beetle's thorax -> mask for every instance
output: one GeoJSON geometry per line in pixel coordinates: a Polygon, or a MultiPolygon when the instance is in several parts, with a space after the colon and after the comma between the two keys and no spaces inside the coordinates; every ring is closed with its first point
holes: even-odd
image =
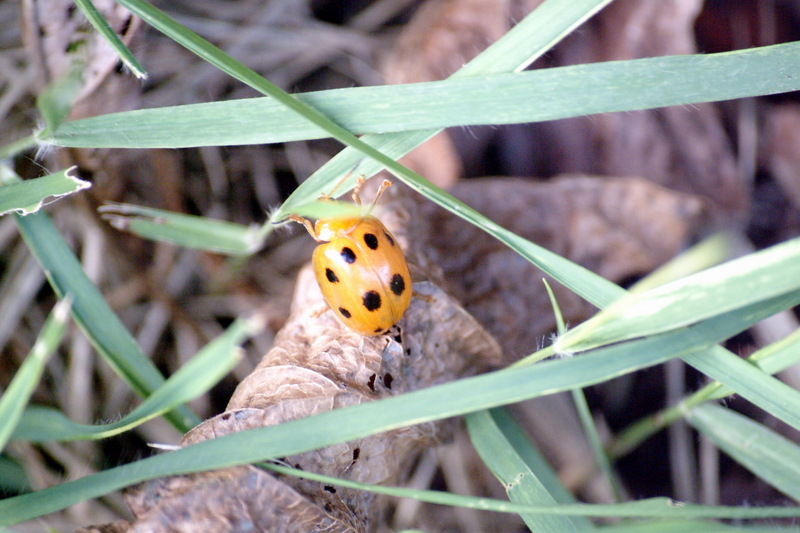
{"type": "Polygon", "coordinates": [[[349,217],[345,218],[340,218],[322,219],[315,222],[315,233],[319,241],[328,242],[332,240],[336,237],[340,237],[349,234],[358,224],[364,220],[373,217],[349,217]]]}

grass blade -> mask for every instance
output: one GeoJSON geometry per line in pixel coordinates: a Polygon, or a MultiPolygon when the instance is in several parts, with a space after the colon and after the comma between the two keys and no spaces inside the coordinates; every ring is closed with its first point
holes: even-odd
{"type": "Polygon", "coordinates": [[[405,497],[442,505],[447,505],[499,512],[537,515],[551,517],[556,516],[634,518],[642,517],[653,518],[691,519],[704,518],[759,519],[774,517],[800,517],[800,509],[783,507],[760,507],[706,506],[676,502],[668,498],[652,498],[614,504],[583,504],[579,503],[556,505],[522,504],[491,499],[465,496],[439,491],[408,489],[365,484],[272,464],[264,464],[263,468],[283,474],[316,481],[323,483],[399,497],[405,497]]]}
{"type": "Polygon", "coordinates": [[[5,494],[17,494],[29,491],[31,490],[31,483],[24,468],[20,464],[5,456],[0,455],[0,489],[5,494]]]}
{"type": "Polygon", "coordinates": [[[456,416],[601,382],[695,350],[701,350],[748,327],[765,316],[798,303],[798,298],[780,297],[754,308],[748,308],[675,332],[600,349],[588,355],[507,369],[446,384],[379,401],[336,410],[275,426],[249,430],[206,441],[190,447],[142,460],[130,466],[114,468],[37,492],[0,501],[0,526],[19,522],[150,479],[166,476],[260,462],[273,458],[294,454],[413,424],[456,416]]]}
{"type": "Polygon", "coordinates": [[[38,178],[17,182],[16,177],[5,165],[0,165],[0,172],[6,177],[0,177],[0,183],[5,183],[7,179],[12,182],[0,187],[0,216],[14,211],[23,216],[37,211],[44,205],[46,198],[54,198],[46,203],[52,203],[55,199],[70,195],[81,190],[89,188],[92,184],[69,174],[75,167],[63,171],[38,178]]]}
{"type": "Polygon", "coordinates": [[[49,358],[56,350],[65,332],[71,303],[70,299],[66,298],[56,305],[44,325],[33,347],[6,390],[0,398],[0,451],[2,451],[22,416],[23,411],[40,379],[49,358]]]}
{"type": "MultiPolygon", "coordinates": [[[[715,399],[720,399],[735,393],[731,389],[716,381],[703,387],[680,402],[639,421],[622,431],[611,445],[608,452],[612,457],[619,458],[638,446],[643,441],[682,417],[685,412],[705,402],[715,399]]],[[[800,329],[785,338],[762,348],[746,359],[768,374],[774,374],[800,362],[800,329]]]]}
{"type": "Polygon", "coordinates": [[[562,335],[556,343],[556,349],[563,351],[579,351],[606,344],[658,333],[688,325],[731,310],[800,289],[800,238],[785,242],[640,293],[629,293],[591,319],[562,335]]]}
{"type": "Polygon", "coordinates": [[[206,250],[231,255],[248,255],[256,252],[263,243],[258,227],[253,226],[249,227],[225,221],[128,204],[107,203],[98,210],[104,219],[117,229],[132,232],[144,238],[172,243],[183,247],[206,250]]]}
{"type": "Polygon", "coordinates": [[[92,426],[75,423],[65,417],[63,413],[54,409],[39,407],[29,408],[14,434],[13,439],[38,442],[49,441],[84,440],[105,438],[126,431],[175,408],[202,394],[212,387],[234,367],[241,357],[241,351],[237,346],[261,327],[260,320],[251,320],[240,319],[230,326],[227,331],[208,344],[194,357],[183,366],[140,405],[129,414],[118,421],[109,424],[92,426]]]}
{"type": "Polygon", "coordinates": [[[39,134],[45,136],[57,128],[67,117],[72,107],[74,100],[78,94],[83,83],[82,78],[82,64],[73,64],[67,74],[47,85],[37,99],[37,106],[45,123],[45,129],[39,134]]]}
{"type": "Polygon", "coordinates": [[[604,527],[600,530],[604,533],[685,533],[689,532],[712,533],[796,533],[796,526],[790,526],[783,527],[777,526],[766,526],[728,525],[714,522],[682,519],[664,520],[643,522],[625,523],[604,527]]]}
{"type": "MultiPolygon", "coordinates": [[[[800,79],[785,74],[800,68],[800,42],[716,54],[661,57],[543,69],[515,73],[485,74],[468,78],[456,77],[441,81],[411,84],[340,89],[300,94],[294,97],[323,113],[336,123],[357,135],[463,126],[529,123],[600,113],[636,110],[730,99],[800,90],[800,79]]],[[[41,140],[60,146],[123,148],[161,147],[166,148],[273,143],[323,138],[331,135],[324,128],[312,123],[272,98],[246,99],[121,112],[64,123],[51,135],[41,140]]]]}
{"type": "Polygon", "coordinates": [[[129,68],[135,77],[143,80],[147,78],[147,74],[135,57],[120,39],[90,0],[75,0],[75,4],[83,13],[95,29],[108,43],[120,58],[124,65],[129,68]]]}
{"type": "MultiPolygon", "coordinates": [[[[548,466],[543,473],[548,477],[549,487],[539,477],[539,472],[531,465],[517,448],[525,446],[529,456],[537,451],[531,449],[530,444],[520,429],[502,409],[478,412],[467,415],[466,422],[472,444],[486,465],[504,486],[511,502],[518,503],[540,505],[556,505],[559,501],[550,491],[557,490],[561,498],[568,494],[548,466]]],[[[561,533],[572,531],[585,531],[594,529],[589,520],[577,520],[559,516],[544,516],[536,514],[521,513],[521,516],[531,531],[561,533]]],[[[541,461],[535,464],[541,467],[541,461]]]]}
{"type": "MultiPolygon", "coordinates": [[[[69,293],[73,298],[72,314],[75,321],[82,329],[95,348],[138,395],[145,397],[164,384],[164,378],[149,359],[144,354],[95,286],[87,277],[80,264],[45,212],[39,212],[23,217],[16,215],[19,229],[25,241],[39,262],[55,292],[62,298],[69,293]]],[[[184,432],[198,424],[200,420],[184,406],[165,415],[179,431],[184,432]]]]}
{"type": "Polygon", "coordinates": [[[717,381],[723,384],[736,394],[740,395],[795,428],[800,430],[800,392],[763,371],[751,363],[720,347],[716,347],[700,356],[696,354],[687,354],[682,358],[685,362],[717,381]]]}
{"type": "Polygon", "coordinates": [[[693,426],[707,436],[727,454],[766,482],[797,501],[800,501],[800,447],[794,443],[752,420],[720,406],[706,403],[688,412],[686,418],[693,426]]]}

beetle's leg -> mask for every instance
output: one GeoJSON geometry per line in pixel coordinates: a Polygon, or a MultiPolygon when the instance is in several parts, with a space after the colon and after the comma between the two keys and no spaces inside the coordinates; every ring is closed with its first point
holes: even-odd
{"type": "Polygon", "coordinates": [[[317,242],[322,242],[318,238],[313,225],[309,220],[298,215],[292,214],[288,218],[293,221],[301,224],[305,227],[308,232],[317,242]]]}

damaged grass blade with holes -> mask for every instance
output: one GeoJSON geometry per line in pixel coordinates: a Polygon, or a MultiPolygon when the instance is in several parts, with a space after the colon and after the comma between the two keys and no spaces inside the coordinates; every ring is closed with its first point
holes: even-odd
{"type": "Polygon", "coordinates": [[[37,212],[42,206],[90,187],[91,183],[69,174],[75,171],[75,167],[42,177],[23,181],[19,181],[14,173],[4,164],[0,164],[0,183],[6,183],[0,187],[0,216],[13,212],[22,215],[26,215],[37,212]]]}

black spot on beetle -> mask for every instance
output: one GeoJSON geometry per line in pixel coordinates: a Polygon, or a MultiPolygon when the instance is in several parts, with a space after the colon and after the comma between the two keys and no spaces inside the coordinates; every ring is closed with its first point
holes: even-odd
{"type": "Polygon", "coordinates": [[[338,309],[341,315],[344,317],[349,319],[352,315],[346,308],[340,307],[338,309]]]}
{"type": "Polygon", "coordinates": [[[332,512],[333,508],[330,504],[331,503],[326,502],[324,506],[325,511],[329,513],[332,512]]]}
{"type": "Polygon", "coordinates": [[[377,375],[373,373],[369,378],[367,384],[371,391],[375,392],[375,383],[377,375]]]}
{"type": "Polygon", "coordinates": [[[395,245],[395,242],[393,238],[388,232],[384,232],[385,237],[386,237],[389,242],[390,245],[393,246],[395,245]]]}
{"type": "Polygon", "coordinates": [[[327,280],[332,283],[338,283],[339,279],[334,272],[330,268],[326,268],[325,273],[327,280]]]}
{"type": "Polygon", "coordinates": [[[386,373],[383,378],[383,381],[384,385],[387,389],[391,389],[391,386],[394,378],[393,377],[390,373],[386,373]]]}
{"type": "Polygon", "coordinates": [[[370,233],[365,233],[363,237],[365,243],[370,249],[375,250],[378,248],[378,239],[374,234],[370,233]]]}
{"type": "Polygon", "coordinates": [[[374,330],[374,333],[383,333],[384,331],[384,329],[379,327],[374,330]]]}
{"type": "Polygon", "coordinates": [[[322,488],[324,488],[324,490],[330,493],[334,494],[337,492],[335,488],[333,486],[329,485],[326,485],[322,488]]]}
{"type": "Polygon", "coordinates": [[[364,293],[362,297],[364,307],[369,311],[374,311],[379,310],[382,304],[381,298],[379,293],[375,291],[369,291],[364,293]]]}
{"type": "Polygon", "coordinates": [[[352,249],[348,247],[343,247],[340,253],[341,258],[347,263],[351,264],[356,261],[356,255],[352,249]]]}
{"type": "Polygon", "coordinates": [[[405,284],[405,280],[401,274],[394,274],[391,280],[390,285],[390,289],[394,294],[398,296],[402,295],[406,288],[405,284]]]}

